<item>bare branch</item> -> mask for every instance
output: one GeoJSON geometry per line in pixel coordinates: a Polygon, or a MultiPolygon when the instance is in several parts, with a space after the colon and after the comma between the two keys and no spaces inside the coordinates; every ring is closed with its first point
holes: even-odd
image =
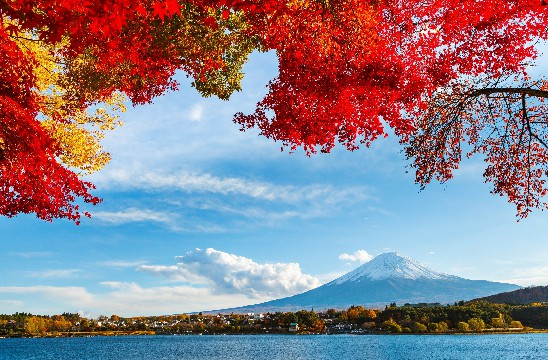
{"type": "Polygon", "coordinates": [[[481,95],[502,94],[524,94],[541,98],[548,98],[548,91],[536,89],[528,88],[524,88],[506,87],[504,88],[489,88],[477,89],[468,94],[468,97],[476,97],[481,95]]]}

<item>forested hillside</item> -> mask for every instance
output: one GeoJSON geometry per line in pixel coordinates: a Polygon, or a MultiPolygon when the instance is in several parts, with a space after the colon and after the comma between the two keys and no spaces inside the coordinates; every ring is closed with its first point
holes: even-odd
{"type": "Polygon", "coordinates": [[[477,299],[475,300],[484,300],[492,303],[507,304],[519,304],[524,305],[533,303],[537,303],[548,302],[548,286],[538,286],[532,287],[524,288],[508,292],[501,293],[477,299]]]}

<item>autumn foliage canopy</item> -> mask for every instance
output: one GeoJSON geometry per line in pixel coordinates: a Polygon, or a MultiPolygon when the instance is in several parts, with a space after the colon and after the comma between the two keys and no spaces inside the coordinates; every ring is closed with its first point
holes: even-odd
{"type": "Polygon", "coordinates": [[[540,0],[406,0],[165,0],[0,0],[0,214],[10,216],[20,213],[33,213],[45,220],[63,217],[79,221],[79,201],[96,204],[101,200],[89,193],[94,187],[79,176],[101,169],[109,158],[99,143],[105,132],[119,125],[116,113],[122,110],[125,96],[135,104],[146,103],[170,89],[178,89],[173,77],[177,70],[189,75],[200,94],[225,99],[240,88],[243,65],[252,51],[275,51],[279,61],[279,75],[268,84],[268,93],[251,114],[236,113],[234,120],[243,130],[252,128],[292,149],[300,147],[309,153],[330,151],[337,142],[351,150],[385,135],[388,126],[398,135],[416,172],[416,181],[423,186],[433,180],[448,181],[464,155],[483,154],[487,165],[484,177],[493,184],[493,192],[505,195],[518,206],[518,216],[525,217],[532,208],[543,207],[548,167],[548,121],[543,99],[548,96],[548,85],[540,79],[530,79],[526,72],[527,66],[536,56],[534,43],[548,38],[548,7],[540,0]]]}

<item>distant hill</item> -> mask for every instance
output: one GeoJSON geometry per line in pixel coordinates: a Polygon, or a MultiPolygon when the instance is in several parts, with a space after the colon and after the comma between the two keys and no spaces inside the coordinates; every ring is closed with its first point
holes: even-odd
{"type": "Polygon", "coordinates": [[[345,309],[353,305],[359,305],[371,307],[383,307],[387,304],[395,302],[399,305],[406,303],[431,303],[438,302],[442,304],[451,303],[518,289],[517,285],[479,280],[470,280],[437,272],[426,267],[411,259],[395,253],[384,253],[343,276],[317,288],[300,294],[259,304],[235,308],[215,310],[224,313],[270,312],[283,311],[297,311],[303,309],[325,310],[330,308],[345,309]]]}
{"type": "Polygon", "coordinates": [[[534,287],[529,287],[516,290],[508,292],[505,292],[476,299],[472,300],[473,301],[484,300],[493,303],[505,304],[524,305],[532,303],[543,302],[548,302],[548,286],[538,286],[534,287]]]}

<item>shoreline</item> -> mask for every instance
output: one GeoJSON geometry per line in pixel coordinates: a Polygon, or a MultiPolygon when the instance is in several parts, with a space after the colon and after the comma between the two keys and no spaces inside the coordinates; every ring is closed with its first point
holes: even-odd
{"type": "Polygon", "coordinates": [[[401,333],[379,332],[347,333],[333,333],[329,334],[325,333],[266,333],[259,332],[255,333],[210,333],[206,332],[202,333],[157,333],[153,331],[139,331],[133,332],[115,331],[93,332],[48,333],[43,335],[15,336],[0,336],[0,339],[7,339],[22,338],[26,339],[39,338],[75,338],[98,337],[111,337],[124,336],[128,337],[145,336],[241,336],[245,335],[250,336],[276,335],[289,336],[307,336],[312,335],[316,336],[325,335],[331,336],[344,335],[351,335],[355,336],[372,335],[408,336],[413,335],[425,336],[472,335],[499,335],[522,334],[548,333],[548,329],[530,329],[519,331],[511,331],[500,329],[502,330],[490,330],[478,332],[471,331],[467,332],[450,332],[428,333],[401,333]]]}

